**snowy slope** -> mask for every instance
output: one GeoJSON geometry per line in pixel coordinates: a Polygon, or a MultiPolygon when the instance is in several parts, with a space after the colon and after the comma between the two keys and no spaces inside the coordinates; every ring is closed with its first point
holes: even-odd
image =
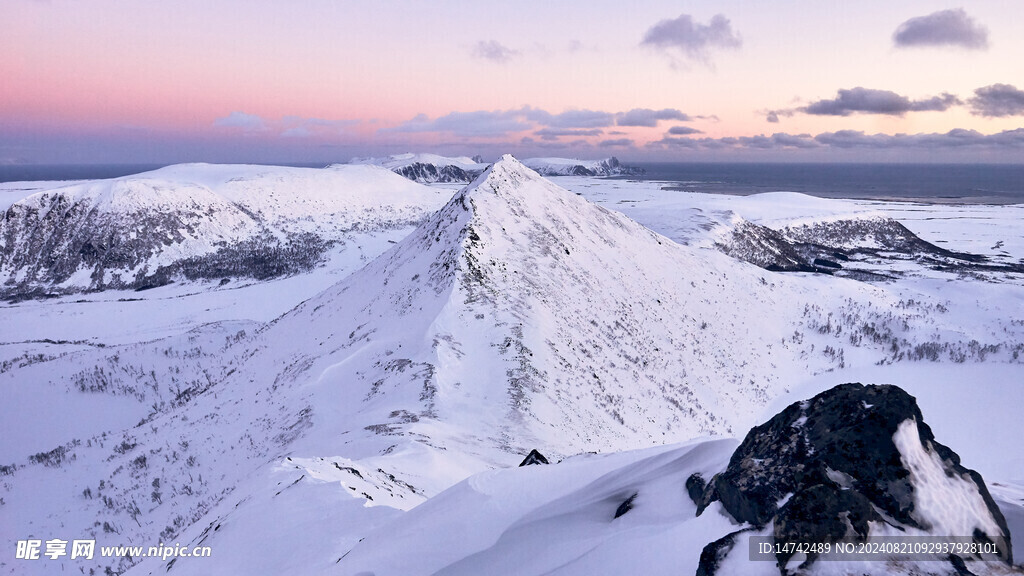
{"type": "Polygon", "coordinates": [[[732,440],[716,440],[605,455],[578,455],[551,465],[498,470],[474,476],[371,533],[337,564],[343,574],[371,571],[380,576],[392,575],[465,574],[687,574],[695,569],[703,543],[735,529],[725,516],[709,513],[696,518],[696,508],[682,488],[690,475],[723,469],[737,443],[732,440]],[[633,494],[638,494],[629,513],[616,518],[617,509],[633,494]]]}
{"type": "Polygon", "coordinates": [[[34,193],[47,190],[78,183],[78,181],[16,181],[12,182],[4,182],[0,183],[0,210],[5,211],[14,203],[34,193]]]}
{"type": "MultiPolygon", "coordinates": [[[[765,532],[728,516],[729,505],[713,500],[705,511],[686,496],[694,477],[709,478],[709,472],[731,469],[753,471],[768,465],[769,454],[752,464],[737,457],[747,444],[800,438],[801,430],[790,426],[766,427],[753,430],[738,450],[733,440],[710,440],[604,455],[577,455],[551,465],[499,470],[475,475],[398,518],[376,528],[337,561],[343,574],[514,574],[518,575],[659,574],[699,573],[697,563],[714,564],[701,555],[702,545],[738,533],[732,555],[726,549],[718,558],[718,574],[780,574],[772,556],[762,561],[749,561],[747,536],[765,532]]],[[[918,439],[915,419],[908,419],[890,437],[888,450],[898,451],[896,461],[884,459],[887,430],[881,431],[882,444],[858,443],[854,437],[835,438],[802,458],[828,450],[832,463],[842,460],[842,454],[903,471],[910,490],[903,493],[900,481],[882,482],[895,498],[912,498],[912,513],[929,519],[917,526],[900,526],[910,533],[956,534],[971,535],[970,523],[994,524],[986,504],[975,494],[935,494],[974,487],[967,475],[945,474],[941,468],[959,466],[932,456],[932,450],[949,451],[935,445],[929,431],[925,445],[918,439]]],[[[949,562],[876,561],[817,562],[807,574],[955,574],[949,562]]],[[[973,574],[1018,574],[1022,572],[990,556],[991,562],[968,562],[973,574]]],[[[872,524],[872,534],[899,532],[880,518],[872,524]]],[[[902,409],[890,402],[876,408],[898,415],[902,409]]],[[[787,469],[776,481],[785,482],[798,475],[787,469]]],[[[806,402],[795,404],[787,413],[797,415],[806,402]]],[[[1012,512],[1021,506],[1003,502],[1003,508],[1012,512]]],[[[755,489],[753,481],[735,489],[755,489]]],[[[808,536],[806,542],[820,541],[808,536]]]]}
{"type": "MultiPolygon", "coordinates": [[[[276,341],[299,342],[311,324],[356,325],[364,328],[319,337],[302,348],[336,347],[339,354],[360,353],[322,379],[325,385],[358,390],[357,396],[386,399],[386,409],[366,423],[389,432],[404,430],[433,437],[438,431],[432,420],[445,421],[445,430],[474,431],[476,447],[482,442],[518,453],[536,443],[570,453],[586,449],[610,449],[663,438],[685,439],[700,434],[729,432],[785,388],[776,365],[792,364],[813,373],[839,364],[838,358],[809,354],[810,343],[788,342],[793,327],[804,321],[826,321],[808,308],[821,298],[802,283],[781,278],[768,282],[763,272],[711,251],[685,249],[614,213],[591,204],[547,182],[510,157],[497,164],[393,250],[342,283],[281,318],[267,331],[276,341]],[[389,416],[401,398],[401,417],[389,416]],[[757,310],[756,330],[751,330],[751,310],[757,310]],[[372,278],[386,280],[368,291],[372,278]]],[[[881,302],[886,296],[867,287],[841,284],[836,292],[881,302]]]]}
{"type": "MultiPolygon", "coordinates": [[[[273,566],[276,573],[324,573],[372,530],[474,473],[515,464],[533,447],[551,457],[650,446],[712,434],[743,435],[769,403],[817,374],[926,361],[906,354],[937,339],[943,363],[954,353],[979,374],[993,361],[1015,375],[1012,353],[1022,338],[1020,291],[1008,286],[964,287],[971,298],[929,293],[909,301],[897,290],[829,277],[774,274],[699,246],[683,246],[550,183],[507,156],[379,258],[266,325],[218,323],[167,339],[115,347],[96,347],[0,372],[0,420],[25,429],[19,437],[1,440],[4,542],[34,536],[94,537],[106,543],[203,542],[226,554],[225,571],[251,553],[253,566],[273,566]],[[121,419],[76,414],[106,401],[121,419]]],[[[0,573],[48,573],[58,568],[50,563],[9,564],[0,558],[0,573]]],[[[140,560],[124,558],[75,563],[73,568],[126,569],[140,560]]],[[[174,564],[170,573],[211,573],[198,559],[174,564]]],[[[148,558],[131,573],[166,573],[166,564],[148,558]]],[[[639,528],[629,546],[646,546],[639,528]]],[[[605,496],[625,485],[608,481],[605,496]]],[[[680,476],[690,465],[665,470],[680,476]]]]}
{"type": "Polygon", "coordinates": [[[444,201],[441,193],[404,181],[386,171],[366,166],[346,166],[322,170],[232,165],[178,165],[128,177],[73,184],[31,194],[8,207],[0,228],[0,283],[4,295],[156,286],[180,278],[270,277],[307,270],[321,261],[333,245],[344,243],[355,235],[409,226],[420,221],[444,201]]]}

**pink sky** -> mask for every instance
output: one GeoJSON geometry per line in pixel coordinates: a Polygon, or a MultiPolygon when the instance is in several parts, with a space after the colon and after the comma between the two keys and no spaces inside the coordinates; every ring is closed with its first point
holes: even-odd
{"type": "Polygon", "coordinates": [[[754,5],[748,2],[639,2],[485,3],[446,2],[240,1],[9,0],[0,5],[0,163],[173,162],[189,160],[283,162],[345,161],[350,156],[415,150],[493,156],[501,152],[588,157],[614,155],[634,160],[850,160],[871,159],[1014,161],[1024,155],[1023,9],[1017,1],[978,1],[964,7],[940,2],[867,2],[839,5],[809,1],[754,5]]]}

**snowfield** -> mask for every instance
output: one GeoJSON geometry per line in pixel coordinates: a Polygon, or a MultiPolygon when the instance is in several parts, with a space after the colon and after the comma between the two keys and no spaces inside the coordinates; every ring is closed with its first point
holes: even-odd
{"type": "MultiPolygon", "coordinates": [[[[342,165],[319,170],[272,167],[181,165],[134,177],[59,186],[21,184],[1,189],[8,216],[0,227],[3,273],[16,285],[45,287],[50,299],[13,298],[0,306],[0,574],[48,574],[62,570],[142,574],[673,574],[695,572],[703,546],[739,528],[715,503],[699,517],[685,485],[694,472],[708,479],[725,468],[740,438],[785,407],[845,382],[898,384],[915,397],[936,438],[982,475],[1012,532],[1024,529],[1024,421],[1018,415],[1024,391],[1024,206],[965,206],[818,199],[786,192],[736,198],[663,190],[661,184],[569,176],[550,182],[508,155],[463,188],[422,186],[376,166],[342,165]],[[184,277],[140,292],[109,280],[105,291],[80,293],[114,270],[125,279],[264,234],[278,239],[311,234],[327,243],[313,267],[265,279],[236,275],[217,281],[184,277]],[[16,560],[17,540],[95,539],[98,546],[209,545],[212,557],[164,559],[135,556],[16,560]],[[825,249],[845,254],[840,273],[774,272],[750,262],[759,259],[804,258],[825,249]],[[133,246],[134,261],[75,258],[103,230],[133,246]],[[63,272],[37,265],[49,245],[68,262],[63,272]],[[515,467],[532,448],[546,455],[552,465],[515,467]]],[[[749,562],[735,569],[745,574],[779,573],[773,563],[749,562]]]]}

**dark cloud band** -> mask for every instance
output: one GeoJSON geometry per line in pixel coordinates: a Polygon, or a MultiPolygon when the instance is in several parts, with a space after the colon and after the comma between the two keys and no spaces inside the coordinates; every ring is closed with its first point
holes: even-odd
{"type": "Polygon", "coordinates": [[[968,100],[972,114],[987,117],[1002,117],[1024,115],[1024,92],[1011,85],[1003,84],[995,84],[975,90],[975,96],[968,100]]]}
{"type": "Polygon", "coordinates": [[[820,100],[795,110],[812,115],[845,116],[855,113],[891,115],[901,116],[911,111],[944,111],[951,107],[962,103],[956,96],[946,93],[942,95],[920,100],[914,100],[891,91],[857,87],[850,89],[841,89],[835,98],[827,100],[820,100]]]}

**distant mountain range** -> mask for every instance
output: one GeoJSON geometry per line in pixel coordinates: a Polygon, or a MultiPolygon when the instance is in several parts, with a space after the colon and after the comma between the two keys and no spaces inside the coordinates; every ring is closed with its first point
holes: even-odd
{"type": "MultiPolygon", "coordinates": [[[[370,158],[352,158],[350,164],[371,164],[385,167],[409,179],[424,183],[445,182],[470,182],[487,168],[481,157],[445,157],[432,154],[417,154],[407,153],[384,157],[370,158]]],[[[560,158],[531,158],[522,160],[523,164],[532,169],[542,176],[592,176],[635,175],[644,173],[642,169],[623,165],[615,156],[606,159],[594,160],[584,160],[560,158]]]]}
{"type": "MultiPolygon", "coordinates": [[[[365,252],[367,237],[417,226],[446,201],[449,192],[411,182],[459,182],[477,177],[489,167],[475,159],[406,154],[382,158],[366,158],[324,169],[194,164],[177,165],[127,177],[48,186],[21,198],[9,194],[0,228],[0,298],[11,300],[114,289],[142,290],[177,282],[221,282],[263,280],[306,272],[345,251],[365,252]]],[[[767,226],[733,215],[717,219],[707,230],[715,249],[768,270],[815,272],[870,281],[891,279],[894,261],[911,259],[926,267],[976,274],[1024,273],[1024,263],[994,262],[984,256],[948,250],[920,239],[900,223],[876,212],[788,221],[767,226]]],[[[588,162],[550,158],[518,163],[540,174],[592,176],[629,173],[615,158],[588,162]]]]}
{"type": "Polygon", "coordinates": [[[350,164],[382,166],[411,180],[423,183],[450,183],[454,182],[468,183],[485,170],[487,166],[479,156],[473,158],[463,157],[446,157],[433,154],[421,153],[417,154],[408,153],[381,157],[358,157],[350,159],[350,164]]]}

